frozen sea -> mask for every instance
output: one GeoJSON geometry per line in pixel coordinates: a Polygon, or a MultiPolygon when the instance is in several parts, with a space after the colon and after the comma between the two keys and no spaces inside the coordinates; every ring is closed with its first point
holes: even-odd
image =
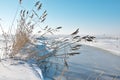
{"type": "Polygon", "coordinates": [[[69,59],[69,64],[70,66],[68,70],[64,75],[65,75],[67,80],[120,80],[120,56],[113,55],[111,52],[104,50],[103,50],[99,48],[94,47],[85,45],[83,45],[80,50],[81,54],[79,55],[74,56],[69,59]]]}

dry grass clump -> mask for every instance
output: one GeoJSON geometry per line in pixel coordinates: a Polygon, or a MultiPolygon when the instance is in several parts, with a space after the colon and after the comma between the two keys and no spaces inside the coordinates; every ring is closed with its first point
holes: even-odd
{"type": "Polygon", "coordinates": [[[30,42],[29,36],[27,30],[23,29],[21,28],[23,27],[21,27],[17,29],[15,36],[15,40],[13,40],[12,48],[11,57],[15,56],[18,52],[19,54],[19,52],[26,44],[30,42]]]}
{"type": "MultiPolygon", "coordinates": [[[[31,43],[31,41],[32,33],[35,27],[35,25],[39,23],[41,21],[39,20],[43,21],[43,20],[39,19],[39,15],[36,13],[38,12],[34,12],[37,11],[32,9],[31,11],[27,11],[26,9],[22,9],[20,12],[20,18],[17,22],[17,26],[15,35],[13,39],[12,46],[12,50],[10,56],[11,57],[15,57],[15,55],[19,54],[20,50],[22,50],[22,48],[24,48],[27,43],[31,43]]],[[[40,10],[41,3],[40,2],[36,2],[35,8],[36,6],[37,10],[40,10]]],[[[19,0],[20,6],[21,8],[22,6],[21,5],[22,1],[23,0],[19,0]]],[[[45,15],[42,19],[46,20],[44,19],[45,17],[45,15]]],[[[45,12],[42,16],[46,14],[45,12]]]]}
{"type": "MultiPolygon", "coordinates": [[[[28,11],[25,9],[23,9],[20,11],[19,20],[17,20],[17,28],[14,30],[16,31],[14,35],[11,40],[12,40],[11,49],[9,54],[8,54],[10,58],[15,58],[17,54],[18,56],[20,53],[19,59],[22,59],[22,55],[23,57],[24,55],[23,53],[27,54],[26,59],[31,59],[31,58],[36,60],[39,66],[43,71],[43,73],[47,74],[49,73],[45,73],[46,71],[47,70],[54,67],[54,61],[55,57],[58,61],[59,64],[60,59],[63,64],[65,68],[66,67],[68,68],[69,64],[68,66],[67,60],[69,56],[72,56],[76,54],[79,54],[79,52],[75,52],[80,48],[81,45],[75,44],[80,41],[80,36],[78,36],[79,28],[70,35],[61,39],[55,40],[57,39],[52,39],[52,41],[48,40],[41,40],[46,37],[44,36],[47,34],[52,34],[50,35],[56,34],[54,33],[58,31],[63,27],[58,27],[54,29],[48,26],[42,29],[39,25],[45,21],[47,15],[47,11],[45,10],[40,17],[37,12],[38,11],[41,9],[42,4],[41,4],[39,0],[34,6],[36,10],[32,9],[29,11],[28,11]],[[38,39],[34,38],[34,36],[33,32],[35,28],[35,26],[38,27],[40,27],[40,30],[35,32],[40,35],[37,37],[42,39],[38,39]],[[41,44],[41,45],[37,44],[34,42],[35,40],[39,41],[41,44]],[[62,50],[63,51],[62,54],[58,52],[60,51],[58,50],[62,50]],[[40,49],[41,47],[41,46],[42,44],[45,48],[42,47],[44,49],[40,49]],[[51,51],[47,51],[48,48],[51,51]],[[26,46],[27,44],[27,48],[26,46]],[[50,65],[52,66],[49,66],[50,65]]],[[[22,0],[19,0],[20,6],[21,7],[22,0]]],[[[8,48],[7,43],[6,41],[6,49],[8,48]]],[[[58,68],[56,66],[56,72],[58,68]]],[[[63,75],[64,71],[62,74],[63,75]]],[[[6,37],[5,38],[6,40],[6,37]]]]}

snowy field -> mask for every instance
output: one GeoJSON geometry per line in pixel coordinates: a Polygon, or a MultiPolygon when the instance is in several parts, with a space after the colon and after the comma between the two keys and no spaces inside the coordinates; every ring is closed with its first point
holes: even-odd
{"type": "MultiPolygon", "coordinates": [[[[63,73],[65,74],[62,75],[63,79],[61,80],[120,80],[120,62],[119,64],[120,58],[120,39],[109,39],[103,38],[105,39],[98,38],[100,39],[95,39],[94,42],[87,42],[85,41],[79,42],[84,45],[79,50],[81,54],[79,55],[74,56],[69,59],[68,58],[69,69],[63,73]]],[[[40,69],[34,64],[30,64],[32,63],[16,60],[18,61],[14,60],[4,59],[0,61],[0,80],[43,80],[42,74],[40,69]]],[[[0,53],[2,53],[3,40],[4,39],[0,38],[0,53]]],[[[44,80],[50,80],[52,79],[48,79],[44,77],[44,80]]],[[[0,54],[1,56],[3,55],[1,54],[0,54]]],[[[61,66],[60,64],[59,66],[61,66]]],[[[61,75],[61,72],[60,73],[61,75]]]]}
{"type": "Polygon", "coordinates": [[[116,55],[120,56],[120,38],[114,39],[116,38],[96,38],[93,42],[89,42],[83,41],[80,43],[83,44],[95,47],[103,49],[111,52],[116,55]]]}

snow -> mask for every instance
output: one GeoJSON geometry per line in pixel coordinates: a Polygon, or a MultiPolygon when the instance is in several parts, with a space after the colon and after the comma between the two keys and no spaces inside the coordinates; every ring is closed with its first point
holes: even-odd
{"type": "MultiPolygon", "coordinates": [[[[43,80],[42,72],[40,68],[35,64],[31,62],[27,62],[19,60],[5,59],[2,58],[3,54],[0,54],[1,59],[2,59],[0,63],[0,80],[43,80]]],[[[99,38],[96,39],[92,42],[81,41],[80,43],[83,44],[95,47],[99,48],[98,49],[98,50],[94,49],[93,49],[89,47],[87,47],[89,48],[85,50],[87,51],[85,52],[84,45],[82,49],[79,50],[82,50],[81,53],[86,53],[87,53],[87,54],[88,55],[84,54],[79,55],[81,56],[76,57],[73,59],[71,59],[71,62],[77,62],[77,60],[80,65],[86,64],[90,64],[90,62],[93,63],[93,61],[97,61],[98,60],[97,64],[100,60],[101,62],[101,64],[104,64],[102,60],[100,59],[99,61],[97,56],[97,58],[95,57],[99,54],[95,54],[101,52],[99,51],[101,49],[103,49],[109,51],[108,54],[112,53],[116,55],[120,56],[120,39],[108,39],[104,38],[104,39],[101,38],[97,39],[99,38]],[[93,53],[94,52],[90,52],[86,50],[88,50],[91,49],[91,51],[95,51],[94,53],[91,57],[93,58],[89,60],[87,60],[87,59],[89,54],[88,53],[93,53]],[[93,60],[92,62],[92,59],[97,59],[97,60],[93,60]],[[84,60],[85,58],[86,60],[84,60]],[[82,60],[79,60],[80,59],[82,60]]],[[[40,50],[44,50],[44,45],[39,44],[37,45],[36,45],[40,50]]],[[[3,53],[2,47],[3,43],[3,41],[1,38],[0,45],[1,43],[0,48],[0,53],[3,53]]],[[[83,72],[83,69],[81,69],[79,70],[75,69],[76,70],[72,71],[77,73],[77,71],[80,72],[80,70],[82,70],[83,72]]],[[[108,53],[107,52],[103,52],[103,51],[98,55],[102,55],[102,53],[105,55],[107,55],[103,53],[108,53]]],[[[98,64],[100,66],[97,67],[96,65],[97,68],[101,68],[105,66],[103,65],[102,66],[98,64]]],[[[29,49],[34,50],[32,46],[29,46],[29,49]]],[[[73,78],[77,76],[77,75],[74,74],[76,73],[73,73],[74,77],[73,78]]],[[[43,78],[46,80],[50,80],[51,79],[43,78]]],[[[116,60],[116,56],[111,55],[113,56],[111,57],[115,57],[116,60]]],[[[44,51],[47,53],[49,53],[46,50],[44,51]]],[[[113,64],[113,60],[110,62],[113,64]]],[[[115,62],[120,60],[118,60],[114,61],[115,62]]],[[[87,66],[85,69],[88,69],[87,66]]],[[[108,55],[108,59],[110,58],[108,55]]],[[[104,61],[106,59],[105,57],[104,61]]],[[[77,66],[75,65],[74,65],[75,67],[77,66]]],[[[100,69],[96,70],[99,71],[99,70],[100,69]]],[[[94,63],[93,66],[95,65],[94,63]]],[[[26,53],[25,51],[24,53],[26,53]]],[[[44,52],[43,54],[45,54],[44,52]]],[[[104,58],[103,56],[102,58],[104,58]]],[[[106,68],[108,68],[107,66],[106,68]]],[[[70,75],[69,73],[68,75],[70,75]]]]}
{"type": "Polygon", "coordinates": [[[41,71],[38,67],[34,66],[36,65],[31,66],[26,62],[17,60],[5,59],[6,60],[1,60],[0,65],[0,80],[43,80],[43,76],[42,78],[41,74],[42,76],[41,71]]]}
{"type": "Polygon", "coordinates": [[[90,42],[82,41],[81,44],[83,44],[95,47],[105,50],[109,51],[113,54],[118,55],[116,56],[120,56],[120,39],[104,39],[100,38],[102,39],[96,39],[92,42],[90,42]]]}
{"type": "Polygon", "coordinates": [[[35,64],[32,64],[34,71],[36,71],[36,72],[39,76],[41,80],[43,80],[42,72],[40,68],[35,64]]]}
{"type": "Polygon", "coordinates": [[[111,52],[104,50],[94,47],[86,45],[82,45],[84,46],[81,46],[80,51],[81,54],[80,55],[72,56],[69,60],[69,69],[67,73],[66,73],[68,77],[67,76],[68,80],[96,80],[98,79],[95,79],[98,77],[99,79],[98,80],[114,80],[112,79],[116,80],[120,80],[120,65],[119,60],[120,62],[120,56],[118,56],[111,54],[111,52]]]}
{"type": "Polygon", "coordinates": [[[41,69],[34,63],[32,62],[23,61],[19,60],[6,59],[4,56],[6,56],[2,53],[4,53],[4,46],[5,48],[4,44],[5,46],[4,42],[4,38],[3,40],[1,36],[0,39],[0,60],[1,58],[0,63],[0,80],[45,80],[43,78],[41,69]]]}

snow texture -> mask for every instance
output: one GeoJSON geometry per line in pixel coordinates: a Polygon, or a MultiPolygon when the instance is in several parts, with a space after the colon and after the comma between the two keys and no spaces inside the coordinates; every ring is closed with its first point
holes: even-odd
{"type": "Polygon", "coordinates": [[[0,80],[43,80],[42,74],[40,69],[36,66],[35,65],[31,66],[27,63],[26,62],[17,60],[5,59],[6,60],[1,60],[0,65],[0,80]]]}
{"type": "Polygon", "coordinates": [[[114,54],[120,56],[120,39],[95,39],[95,41],[91,42],[82,41],[81,44],[83,44],[95,47],[105,50],[109,51],[114,54]]]}

